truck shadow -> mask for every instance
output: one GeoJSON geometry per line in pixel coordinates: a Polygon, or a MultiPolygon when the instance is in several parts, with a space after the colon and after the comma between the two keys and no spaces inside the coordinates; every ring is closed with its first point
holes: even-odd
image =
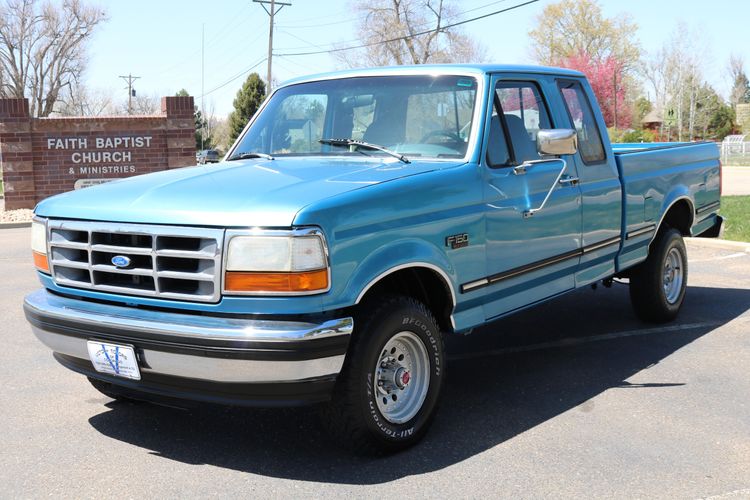
{"type": "Polygon", "coordinates": [[[335,448],[318,424],[316,410],[307,408],[269,410],[207,407],[187,411],[145,404],[110,402],[107,410],[89,419],[90,424],[104,435],[148,450],[153,454],[188,464],[205,464],[267,476],[297,480],[351,484],[377,484],[442,469],[497,446],[569,410],[596,411],[590,399],[607,390],[685,386],[685,381],[656,379],[644,384],[631,384],[626,380],[750,309],[750,290],[691,287],[679,320],[662,329],[636,321],[627,303],[627,287],[614,288],[606,293],[583,290],[491,324],[469,336],[450,338],[447,386],[440,411],[426,439],[415,447],[389,458],[363,458],[335,448]]]}

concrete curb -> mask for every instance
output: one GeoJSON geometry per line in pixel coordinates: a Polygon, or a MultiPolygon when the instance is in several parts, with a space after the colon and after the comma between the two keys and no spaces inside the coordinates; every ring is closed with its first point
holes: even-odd
{"type": "Polygon", "coordinates": [[[727,240],[708,238],[685,238],[686,243],[693,246],[707,248],[714,248],[739,251],[742,252],[750,253],[750,242],[742,242],[727,240]]]}
{"type": "Polygon", "coordinates": [[[0,222],[0,230],[4,229],[21,228],[30,227],[31,225],[31,221],[27,221],[29,222],[8,222],[6,223],[0,222]]]}

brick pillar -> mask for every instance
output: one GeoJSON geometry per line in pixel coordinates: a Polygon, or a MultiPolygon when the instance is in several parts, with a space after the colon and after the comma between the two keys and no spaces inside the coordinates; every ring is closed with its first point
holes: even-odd
{"type": "Polygon", "coordinates": [[[0,98],[0,168],[2,168],[5,200],[5,209],[10,210],[24,208],[34,208],[36,201],[36,192],[34,180],[34,172],[31,135],[31,122],[28,99],[23,98],[0,98]]]}
{"type": "Polygon", "coordinates": [[[192,96],[169,96],[162,97],[161,106],[162,114],[167,116],[167,141],[168,169],[195,165],[195,139],[194,100],[192,96]]]}

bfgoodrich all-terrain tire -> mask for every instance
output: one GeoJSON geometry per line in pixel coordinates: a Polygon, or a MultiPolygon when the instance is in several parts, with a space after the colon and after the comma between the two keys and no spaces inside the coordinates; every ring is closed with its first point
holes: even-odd
{"type": "Polygon", "coordinates": [[[666,322],[674,319],[680,310],[685,294],[687,283],[688,273],[686,248],[682,237],[678,229],[668,228],[660,231],[651,246],[648,258],[633,271],[630,276],[630,298],[636,314],[642,320],[652,322],[666,322]]]}
{"type": "Polygon", "coordinates": [[[413,445],[423,437],[434,417],[443,384],[445,363],[442,337],[436,320],[425,305],[411,298],[402,296],[386,296],[374,300],[364,306],[355,319],[355,330],[345,363],[336,385],[331,402],[323,410],[323,420],[329,431],[338,442],[358,453],[375,454],[394,452],[413,445]]]}

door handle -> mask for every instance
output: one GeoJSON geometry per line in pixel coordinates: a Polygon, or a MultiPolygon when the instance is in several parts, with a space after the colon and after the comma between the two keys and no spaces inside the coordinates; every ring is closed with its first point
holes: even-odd
{"type": "Polygon", "coordinates": [[[558,182],[562,185],[567,185],[574,186],[578,184],[579,183],[579,179],[580,178],[567,175],[562,177],[561,177],[558,182]]]}

